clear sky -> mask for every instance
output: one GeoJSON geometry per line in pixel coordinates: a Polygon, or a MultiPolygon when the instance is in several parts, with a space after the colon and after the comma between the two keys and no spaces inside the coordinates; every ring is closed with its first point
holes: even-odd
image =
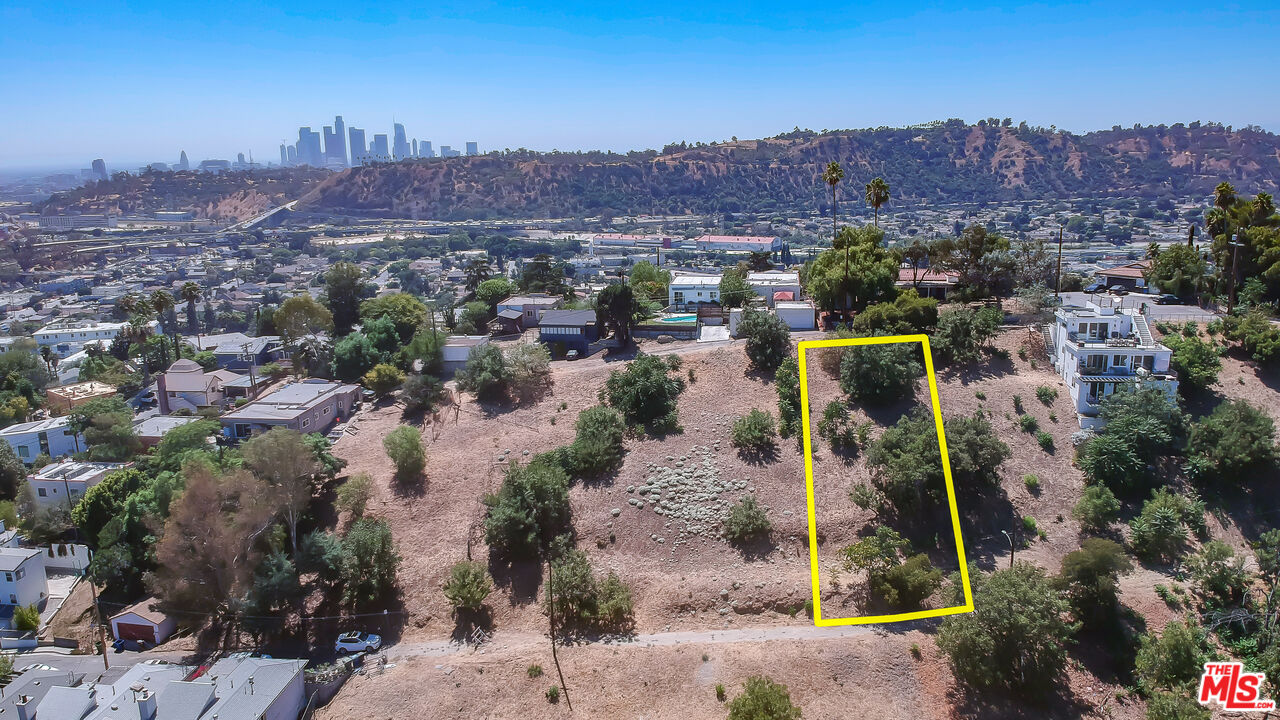
{"type": "Polygon", "coordinates": [[[280,140],[296,140],[299,124],[318,131],[338,114],[368,133],[389,132],[394,119],[405,124],[410,136],[456,147],[472,139],[483,149],[628,149],[658,147],[668,142],[760,137],[799,127],[818,129],[912,124],[936,119],[1006,117],[1078,131],[1125,125],[1213,120],[1280,131],[1280,2],[1048,2],[1011,7],[945,2],[624,2],[564,0],[515,4],[446,0],[413,4],[337,2],[276,3],[218,0],[207,2],[10,0],[0,4],[0,167],[86,165],[99,156],[115,169],[150,161],[174,162],[183,148],[194,162],[252,152],[257,161],[277,160],[280,140]]]}

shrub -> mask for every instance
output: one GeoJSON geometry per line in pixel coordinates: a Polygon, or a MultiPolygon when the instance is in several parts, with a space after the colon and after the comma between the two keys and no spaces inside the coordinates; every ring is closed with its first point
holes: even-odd
{"type": "Polygon", "coordinates": [[[774,446],[775,438],[777,434],[773,417],[770,413],[753,408],[747,415],[739,417],[733,424],[731,436],[733,445],[740,450],[759,453],[765,452],[774,446]]]}
{"type": "MultiPolygon", "coordinates": [[[[900,511],[912,508],[924,499],[940,503],[945,489],[938,439],[933,416],[918,407],[903,417],[892,427],[886,430],[867,452],[867,462],[873,473],[873,482],[900,511]]],[[[998,482],[1000,465],[1011,456],[1011,451],[996,435],[990,424],[982,418],[960,416],[947,419],[945,425],[949,458],[953,475],[958,485],[977,484],[990,485],[998,482]]]]}
{"type": "Polygon", "coordinates": [[[341,542],[342,561],[340,573],[344,602],[356,607],[377,601],[391,591],[395,584],[399,557],[395,550],[390,528],[384,520],[364,518],[353,524],[341,542]]]}
{"type": "Polygon", "coordinates": [[[1173,692],[1159,691],[1154,693],[1148,698],[1146,716],[1147,720],[1211,720],[1212,714],[1209,708],[1200,704],[1185,692],[1173,692]]]}
{"type": "Polygon", "coordinates": [[[1019,419],[1019,425],[1023,432],[1032,433],[1036,432],[1038,428],[1038,422],[1035,417],[1028,414],[1023,414],[1019,419]]]}
{"type": "Polygon", "coordinates": [[[1021,395],[1016,394],[1012,396],[1012,401],[1015,412],[1021,415],[1025,414],[1025,407],[1021,395]]]}
{"type": "Polygon", "coordinates": [[[715,694],[718,701],[723,702],[726,700],[726,691],[724,685],[718,682],[715,688],[715,694]]]}
{"type": "Polygon", "coordinates": [[[1057,399],[1059,393],[1057,389],[1047,385],[1041,385],[1036,388],[1036,394],[1038,399],[1047,406],[1051,406],[1053,402],[1057,399]]]}
{"type": "Polygon", "coordinates": [[[386,364],[377,364],[363,376],[361,382],[368,389],[374,392],[378,398],[382,398],[401,386],[405,379],[404,373],[394,366],[386,364]]]}
{"type": "Polygon", "coordinates": [[[1188,528],[1201,532],[1205,526],[1203,503],[1187,496],[1174,494],[1163,488],[1155,491],[1150,499],[1144,503],[1141,513],[1130,522],[1130,540],[1136,554],[1146,559],[1168,559],[1180,556],[1188,537],[1188,528]]]}
{"type": "Polygon", "coordinates": [[[560,688],[557,686],[550,686],[545,692],[545,696],[548,701],[553,704],[558,703],[560,696],[560,688]]]}
{"type": "Polygon", "coordinates": [[[1163,339],[1164,344],[1171,348],[1170,366],[1178,375],[1180,386],[1191,390],[1203,390],[1216,383],[1222,366],[1215,346],[1192,336],[1181,338],[1174,336],[1168,336],[1163,339]]]}
{"type": "Polygon", "coordinates": [[[1001,687],[1024,693],[1045,693],[1052,687],[1065,666],[1067,642],[1073,630],[1064,617],[1068,606],[1041,569],[1026,562],[983,576],[974,571],[974,612],[949,618],[941,626],[937,644],[946,655],[957,680],[976,688],[1001,687]]]}
{"type": "Polygon", "coordinates": [[[1210,606],[1227,607],[1238,604],[1243,598],[1252,580],[1244,557],[1236,554],[1232,547],[1218,540],[1212,540],[1184,562],[1184,569],[1192,577],[1196,591],[1210,606]]]}
{"type": "Polygon", "coordinates": [[[603,406],[597,406],[581,411],[575,424],[576,436],[570,450],[574,472],[580,476],[590,476],[613,470],[621,464],[625,452],[623,445],[625,425],[620,414],[611,408],[603,406]]]}
{"type": "Polygon", "coordinates": [[[822,417],[818,422],[817,429],[819,436],[829,442],[833,451],[840,452],[851,450],[857,447],[856,430],[852,423],[847,405],[841,401],[833,400],[825,406],[822,417]]]}
{"type": "Polygon", "coordinates": [[[1233,480],[1243,485],[1246,478],[1276,466],[1278,451],[1274,440],[1275,424],[1269,415],[1242,400],[1224,401],[1208,416],[1197,422],[1192,428],[1187,451],[1198,464],[1192,465],[1198,475],[1211,479],[1233,480]]]}
{"type": "Polygon", "coordinates": [[[798,720],[802,717],[800,709],[792,704],[787,687],[762,676],[754,676],[747,679],[743,692],[729,704],[728,720],[798,720]]]}
{"type": "Polygon", "coordinates": [[[518,398],[524,398],[540,391],[550,383],[550,355],[546,345],[539,343],[516,344],[504,353],[504,363],[510,374],[510,391],[518,398]]]}
{"type": "Polygon", "coordinates": [[[853,346],[846,351],[840,363],[840,386],[852,399],[876,405],[884,405],[906,398],[912,393],[923,370],[917,359],[921,350],[915,343],[885,343],[887,344],[853,346]]]}
{"type": "Polygon", "coordinates": [[[491,343],[471,348],[465,366],[456,372],[457,387],[461,390],[475,393],[481,400],[493,400],[506,396],[513,374],[507,367],[504,356],[500,348],[491,343]]]}
{"type": "Polygon", "coordinates": [[[482,563],[471,561],[460,561],[450,568],[449,579],[444,583],[443,593],[455,612],[464,611],[479,611],[493,588],[492,582],[486,568],[482,563]]]}
{"type": "Polygon", "coordinates": [[[1134,440],[1109,431],[1090,440],[1084,445],[1079,458],[1079,464],[1090,484],[1100,484],[1115,490],[1128,490],[1146,480],[1146,465],[1133,444],[1134,440]]]}
{"type": "Polygon", "coordinates": [[[352,518],[357,519],[363,515],[368,502],[372,494],[372,479],[368,473],[361,472],[350,477],[341,485],[337,488],[335,505],[338,510],[348,512],[352,518]]]}
{"type": "Polygon", "coordinates": [[[1280,330],[1271,323],[1268,314],[1260,309],[1253,309],[1241,318],[1231,317],[1227,318],[1224,324],[1226,338],[1240,342],[1243,349],[1257,362],[1264,365],[1271,365],[1280,360],[1280,330]]]}
{"type": "Polygon", "coordinates": [[[1178,689],[1186,686],[1200,677],[1207,654],[1207,642],[1203,630],[1192,621],[1183,622],[1173,621],[1168,623],[1159,636],[1150,631],[1141,637],[1135,661],[1135,671],[1140,686],[1149,692],[1159,689],[1178,689]]]}
{"type": "Polygon", "coordinates": [[[536,663],[528,666],[526,671],[529,678],[534,679],[543,676],[543,669],[541,665],[536,663]]]}
{"type": "Polygon", "coordinates": [[[679,426],[676,417],[678,397],[685,387],[682,378],[670,375],[677,367],[659,357],[640,353],[625,369],[612,371],[601,392],[601,400],[620,411],[629,426],[645,426],[655,430],[674,430],[679,426]]]}
{"type": "Polygon", "coordinates": [[[1035,518],[1031,516],[1023,516],[1021,521],[1024,530],[1029,533],[1033,534],[1037,532],[1037,522],[1035,518]]]}
{"type": "Polygon", "coordinates": [[[40,611],[37,605],[33,604],[26,606],[18,606],[14,608],[12,622],[15,630],[22,632],[39,630],[40,626],[40,611]]]}
{"type": "Polygon", "coordinates": [[[1034,474],[1025,474],[1023,478],[1024,484],[1026,488],[1029,492],[1037,492],[1040,487],[1040,482],[1038,477],[1034,474]]]}
{"type": "Polygon", "coordinates": [[[1036,433],[1036,438],[1037,442],[1044,451],[1051,453],[1055,450],[1055,445],[1054,438],[1048,432],[1041,430],[1036,433]]]}
{"type": "Polygon", "coordinates": [[[1080,499],[1072,509],[1072,515],[1080,524],[1083,531],[1090,532],[1101,532],[1107,529],[1110,524],[1118,519],[1121,506],[1119,501],[1111,490],[1104,485],[1086,486],[1080,499]]]}
{"type": "Polygon", "coordinates": [[[526,467],[513,463],[508,469],[498,493],[485,497],[484,502],[488,509],[485,519],[486,542],[498,551],[517,557],[537,556],[550,540],[568,527],[570,514],[568,495],[568,479],[561,465],[537,459],[526,467]]]}
{"type": "Polygon", "coordinates": [[[740,543],[767,536],[771,532],[772,526],[764,510],[758,506],[754,497],[746,496],[733,506],[723,523],[723,529],[726,539],[734,543],[740,543]]]}
{"type": "Polygon", "coordinates": [[[395,478],[399,483],[419,479],[425,469],[426,459],[419,431],[411,426],[399,426],[390,432],[383,440],[384,449],[396,467],[395,478]]]}
{"type": "Polygon", "coordinates": [[[746,338],[745,351],[753,367],[767,371],[775,370],[790,353],[790,334],[786,323],[775,314],[755,311],[747,311],[738,326],[738,334],[746,338]]]}
{"type": "Polygon", "coordinates": [[[931,348],[940,362],[962,364],[974,362],[979,359],[981,349],[997,332],[1003,321],[1003,314],[998,308],[984,308],[977,312],[966,308],[945,311],[939,315],[936,332],[931,336],[931,348]]]}
{"type": "Polygon", "coordinates": [[[889,606],[898,609],[916,609],[941,586],[943,578],[941,571],[932,566],[927,556],[923,554],[917,554],[890,568],[882,574],[871,577],[870,586],[873,592],[882,597],[889,606]]]}
{"type": "Polygon", "coordinates": [[[401,385],[400,398],[404,405],[406,412],[428,411],[432,409],[440,399],[442,395],[443,386],[438,379],[430,375],[414,373],[409,375],[401,385]]]}
{"type": "Polygon", "coordinates": [[[1117,607],[1118,576],[1132,570],[1132,565],[1125,553],[1124,548],[1116,542],[1101,538],[1086,538],[1079,549],[1068,553],[1062,561],[1062,568],[1058,579],[1078,619],[1089,622],[1113,617],[1117,607]]]}
{"type": "Polygon", "coordinates": [[[625,630],[631,624],[632,602],[630,589],[611,571],[603,580],[593,574],[586,553],[576,549],[563,547],[558,550],[559,556],[552,561],[552,579],[546,602],[550,608],[553,593],[555,614],[567,627],[611,631],[625,630]]]}
{"type": "Polygon", "coordinates": [[[938,320],[937,300],[932,298],[921,298],[914,289],[908,289],[899,293],[893,302],[883,302],[870,305],[856,316],[851,325],[853,331],[859,336],[869,336],[879,332],[891,334],[908,334],[928,331],[936,325],[938,320]]]}
{"type": "Polygon", "coordinates": [[[785,438],[800,432],[802,419],[800,403],[800,389],[797,359],[793,356],[788,356],[780,365],[775,374],[775,385],[778,396],[779,422],[779,434],[785,438]]]}

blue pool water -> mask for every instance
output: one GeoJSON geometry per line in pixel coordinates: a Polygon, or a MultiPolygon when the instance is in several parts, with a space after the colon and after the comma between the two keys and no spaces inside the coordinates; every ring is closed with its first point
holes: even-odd
{"type": "Polygon", "coordinates": [[[687,315],[680,315],[665,317],[660,319],[660,322],[665,323],[691,323],[696,322],[697,317],[694,313],[687,315]]]}

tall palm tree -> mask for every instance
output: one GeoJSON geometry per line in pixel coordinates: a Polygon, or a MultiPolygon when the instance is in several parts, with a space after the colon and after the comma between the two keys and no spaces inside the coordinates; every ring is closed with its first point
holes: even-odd
{"type": "Polygon", "coordinates": [[[199,336],[199,325],[196,304],[202,296],[202,289],[196,282],[187,281],[181,287],[179,293],[180,298],[186,302],[186,310],[188,330],[193,334],[199,336]]]}
{"type": "Polygon", "coordinates": [[[867,203],[873,207],[875,215],[874,220],[875,227],[878,227],[878,212],[881,206],[888,202],[890,197],[889,191],[890,191],[889,185],[881,178],[877,177],[865,185],[865,199],[867,203]]]}
{"type": "Polygon", "coordinates": [[[54,357],[51,349],[48,345],[40,347],[40,355],[46,366],[48,372],[52,377],[53,371],[53,365],[52,358],[54,357]]]}
{"type": "Polygon", "coordinates": [[[492,270],[487,261],[478,260],[473,260],[465,267],[464,271],[466,278],[466,287],[468,291],[473,292],[477,289],[478,285],[488,279],[492,274],[492,270]]]}
{"type": "Polygon", "coordinates": [[[168,327],[170,324],[166,315],[175,305],[173,297],[170,293],[164,290],[155,290],[150,297],[150,302],[151,306],[156,312],[157,316],[166,327],[164,329],[170,333],[176,329],[168,327]]]}
{"type": "Polygon", "coordinates": [[[822,179],[830,187],[832,198],[833,226],[833,247],[835,243],[837,220],[837,195],[836,197],[837,186],[842,180],[844,176],[844,172],[839,163],[835,161],[830,161],[822,174],[822,179]]]}
{"type": "Polygon", "coordinates": [[[1220,209],[1225,213],[1229,211],[1236,201],[1236,189],[1229,183],[1224,181],[1217,185],[1214,192],[1214,206],[1220,209]]]}

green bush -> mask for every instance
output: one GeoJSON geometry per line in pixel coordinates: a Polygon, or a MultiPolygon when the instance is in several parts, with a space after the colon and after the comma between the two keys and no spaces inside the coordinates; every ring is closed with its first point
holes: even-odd
{"type": "Polygon", "coordinates": [[[394,366],[380,363],[372,368],[362,377],[361,382],[366,388],[372,391],[379,398],[384,397],[400,387],[405,379],[404,373],[394,366]]]}
{"type": "Polygon", "coordinates": [[[753,367],[767,371],[775,370],[790,353],[791,346],[789,329],[782,319],[771,313],[747,310],[738,326],[738,335],[746,338],[745,351],[753,367]]]}
{"type": "Polygon", "coordinates": [[[414,373],[408,376],[402,384],[399,396],[405,407],[406,412],[430,411],[441,398],[443,387],[438,379],[430,375],[414,373]]]}
{"type": "Polygon", "coordinates": [[[1161,341],[1173,351],[1170,360],[1170,366],[1178,375],[1179,387],[1191,390],[1203,390],[1216,383],[1222,366],[1216,347],[1211,343],[1207,343],[1194,336],[1183,337],[1167,336],[1161,341]]]}
{"type": "Polygon", "coordinates": [[[1048,432],[1041,430],[1036,433],[1036,438],[1037,442],[1044,451],[1051,453],[1055,450],[1055,445],[1054,438],[1048,432]]]}
{"type": "Polygon", "coordinates": [[[853,346],[846,351],[840,363],[840,386],[852,399],[875,405],[885,405],[909,397],[914,391],[919,377],[923,371],[918,359],[920,351],[916,343],[887,343],[883,344],[853,346]]]}
{"type": "Polygon", "coordinates": [[[1003,321],[1003,314],[998,308],[986,308],[976,311],[966,308],[962,308],[944,312],[939,315],[936,332],[931,336],[931,348],[941,363],[965,364],[975,362],[980,358],[981,349],[997,332],[1003,321]]]}
{"type": "Polygon", "coordinates": [[[372,478],[368,473],[360,472],[348,478],[336,491],[335,507],[340,511],[346,511],[354,520],[363,516],[367,504],[373,493],[372,478]]]}
{"type": "Polygon", "coordinates": [[[773,417],[770,413],[753,408],[747,415],[739,417],[733,424],[731,436],[733,445],[741,451],[761,453],[773,448],[777,434],[773,417]]]}
{"type": "Polygon", "coordinates": [[[528,666],[527,669],[527,676],[531,679],[535,679],[543,675],[543,669],[541,665],[536,663],[528,666]]]}
{"type": "Polygon", "coordinates": [[[1204,532],[1204,503],[1184,495],[1177,495],[1163,488],[1155,491],[1150,499],[1144,503],[1141,513],[1130,522],[1130,541],[1136,554],[1147,559],[1155,560],[1176,558],[1183,552],[1188,536],[1188,529],[1204,532]]]}
{"type": "Polygon", "coordinates": [[[869,579],[872,592],[882,597],[889,606],[898,610],[918,609],[925,600],[942,585],[943,577],[941,571],[932,566],[927,556],[923,554],[917,554],[890,568],[882,574],[874,575],[869,579]]]}
{"type": "Polygon", "coordinates": [[[622,417],[616,410],[603,406],[596,406],[582,411],[579,415],[575,426],[576,435],[569,454],[572,459],[574,473],[579,476],[591,476],[613,470],[621,464],[625,452],[623,444],[625,427],[622,417]]]}
{"type": "Polygon", "coordinates": [[[625,369],[612,371],[600,394],[601,400],[620,411],[629,426],[645,426],[654,431],[673,431],[678,428],[677,414],[677,401],[685,386],[683,379],[677,376],[672,377],[671,372],[678,369],[678,356],[667,356],[675,359],[675,364],[660,357],[640,353],[625,369]]]}
{"type": "Polygon", "coordinates": [[[1199,704],[1186,690],[1178,692],[1157,691],[1148,698],[1146,720],[1211,720],[1212,714],[1210,708],[1199,704]]]}
{"type": "Polygon", "coordinates": [[[513,376],[512,371],[508,369],[501,349],[492,343],[471,348],[465,366],[458,370],[455,377],[457,386],[460,390],[474,393],[482,400],[495,400],[506,396],[513,376]]]}
{"type": "Polygon", "coordinates": [[[1081,544],[1080,549],[1070,552],[1063,558],[1061,571],[1058,580],[1074,610],[1077,618],[1090,624],[1115,617],[1118,598],[1118,577],[1133,568],[1122,546],[1113,541],[1101,538],[1087,538],[1081,544]]]}
{"type": "Polygon", "coordinates": [[[1136,438],[1124,437],[1111,430],[1090,440],[1084,445],[1079,458],[1079,464],[1089,483],[1103,485],[1117,491],[1129,490],[1147,481],[1146,463],[1134,445],[1136,438]]]}
{"type": "Polygon", "coordinates": [[[1036,394],[1038,399],[1047,406],[1051,406],[1058,396],[1058,390],[1048,385],[1041,385],[1036,388],[1036,394]]]}
{"type": "Polygon", "coordinates": [[[395,550],[390,527],[384,520],[363,518],[353,524],[341,542],[342,561],[340,573],[344,602],[356,608],[379,601],[388,595],[395,586],[399,557],[395,550]]]}
{"type": "Polygon", "coordinates": [[[486,568],[482,563],[471,561],[460,561],[450,568],[449,579],[444,583],[443,593],[455,612],[464,611],[479,611],[493,588],[492,582],[486,568]]]}
{"type": "Polygon", "coordinates": [[[559,702],[560,694],[560,688],[557,686],[552,686],[545,691],[545,697],[549,702],[554,704],[559,702]]]}
{"type": "Polygon", "coordinates": [[[26,606],[19,606],[15,607],[12,621],[14,629],[22,632],[39,630],[40,626],[40,611],[37,605],[33,604],[26,606]]]}
{"type": "Polygon", "coordinates": [[[1271,417],[1243,400],[1231,400],[1218,405],[1211,414],[1193,425],[1188,445],[1188,453],[1195,462],[1189,465],[1197,479],[1218,479],[1246,485],[1249,478],[1274,468],[1280,455],[1274,440],[1275,424],[1271,417]]]}
{"type": "Polygon", "coordinates": [[[775,374],[775,385],[778,396],[779,422],[779,434],[785,438],[800,433],[802,418],[800,403],[800,388],[797,359],[793,356],[788,356],[780,365],[775,374]]]}
{"type": "Polygon", "coordinates": [[[921,298],[914,289],[907,289],[900,292],[893,302],[883,302],[870,305],[856,316],[851,325],[855,334],[859,336],[869,336],[879,332],[891,334],[910,334],[928,331],[936,325],[938,320],[938,300],[931,298],[921,298]]]}
{"type": "Polygon", "coordinates": [[[569,526],[570,510],[568,495],[568,479],[561,465],[537,459],[525,467],[512,462],[508,469],[498,493],[485,497],[484,502],[488,509],[485,519],[486,542],[499,552],[518,557],[536,557],[546,545],[569,526]]]}
{"type": "Polygon", "coordinates": [[[817,429],[819,437],[827,441],[834,452],[845,452],[855,449],[858,445],[857,441],[856,430],[851,421],[851,417],[847,405],[839,400],[832,400],[825,406],[822,417],[818,422],[817,429]]]}
{"type": "Polygon", "coordinates": [[[729,704],[728,720],[799,720],[802,716],[800,709],[792,704],[787,687],[762,676],[754,676],[747,679],[743,692],[729,704]]]}
{"type": "MultiPolygon", "coordinates": [[[[918,408],[900,418],[894,426],[887,429],[867,451],[867,462],[872,471],[872,481],[897,509],[906,510],[916,507],[923,500],[941,503],[945,489],[937,432],[932,414],[918,408]]],[[[990,424],[984,418],[958,416],[945,420],[945,432],[948,442],[948,454],[954,479],[959,487],[970,485],[992,485],[999,481],[999,466],[1012,455],[1011,451],[996,435],[990,424]]]]}
{"type": "Polygon", "coordinates": [[[764,510],[758,506],[754,497],[746,496],[733,506],[723,524],[724,535],[730,542],[737,543],[745,542],[761,537],[765,537],[771,532],[772,526],[764,510]]]}
{"type": "Polygon", "coordinates": [[[1157,636],[1154,632],[1148,632],[1141,637],[1135,661],[1135,672],[1140,686],[1148,692],[1164,689],[1172,690],[1186,687],[1200,677],[1208,652],[1207,640],[1203,630],[1191,620],[1184,622],[1172,621],[1166,625],[1163,632],[1157,636]]]}
{"type": "Polygon", "coordinates": [[[1253,309],[1242,317],[1228,317],[1224,323],[1225,336],[1229,339],[1240,342],[1243,349],[1258,363],[1270,366],[1280,361],[1280,328],[1276,328],[1271,322],[1267,313],[1260,309],[1253,309]]]}
{"type": "Polygon", "coordinates": [[[726,689],[722,683],[717,683],[715,690],[715,694],[718,701],[723,702],[726,700],[726,689]]]}
{"type": "Polygon", "coordinates": [[[396,467],[395,476],[397,482],[408,482],[420,479],[425,468],[426,458],[419,431],[415,427],[401,425],[391,431],[383,440],[384,449],[396,467]]]}
{"type": "Polygon", "coordinates": [[[559,556],[552,560],[552,578],[546,600],[548,608],[554,595],[554,608],[558,622],[569,628],[614,632],[626,630],[632,622],[632,601],[630,589],[612,572],[602,579],[595,577],[585,553],[576,549],[563,547],[558,549],[559,556]]]}
{"type": "Polygon", "coordinates": [[[1028,414],[1023,414],[1019,419],[1019,424],[1022,432],[1033,433],[1038,430],[1038,422],[1036,418],[1028,414]]]}
{"type": "Polygon", "coordinates": [[[1093,485],[1085,488],[1080,500],[1075,504],[1072,510],[1072,515],[1080,524],[1083,531],[1090,532],[1101,532],[1106,530],[1119,516],[1121,504],[1114,494],[1108,487],[1101,485],[1093,485]]]}
{"type": "Polygon", "coordinates": [[[1024,484],[1027,490],[1034,493],[1038,491],[1040,487],[1040,479],[1034,474],[1025,474],[1023,478],[1024,484]]]}
{"type": "Polygon", "coordinates": [[[1232,547],[1218,540],[1212,540],[1184,562],[1184,569],[1191,576],[1197,593],[1212,607],[1231,607],[1241,602],[1253,579],[1246,565],[1246,558],[1236,554],[1232,547]]]}

